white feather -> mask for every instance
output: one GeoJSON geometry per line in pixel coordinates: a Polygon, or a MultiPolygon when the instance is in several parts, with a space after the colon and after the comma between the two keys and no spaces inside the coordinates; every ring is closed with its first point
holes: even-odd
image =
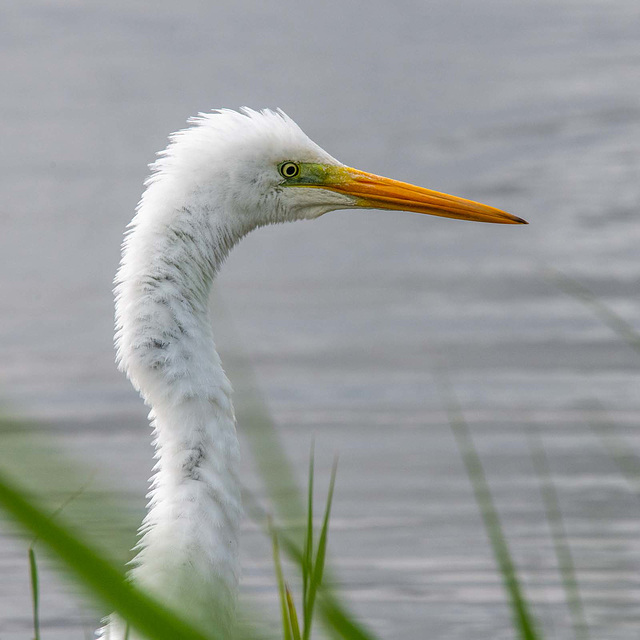
{"type": "MultiPolygon", "coordinates": [[[[240,113],[225,109],[191,119],[191,127],[171,136],[170,144],[151,167],[152,173],[124,241],[121,265],[116,278],[116,343],[118,364],[151,408],[150,419],[154,430],[157,462],[151,485],[148,508],[131,573],[132,579],[205,629],[214,627],[222,637],[231,633],[239,575],[238,547],[241,506],[238,472],[239,451],[230,385],[217,354],[207,309],[211,283],[230,249],[250,230],[266,224],[312,218],[333,209],[352,205],[350,197],[319,189],[281,189],[277,165],[285,160],[341,165],[307,137],[295,123],[282,112],[244,110],[240,113]]],[[[107,640],[124,640],[124,623],[113,615],[101,631],[107,640]]]]}

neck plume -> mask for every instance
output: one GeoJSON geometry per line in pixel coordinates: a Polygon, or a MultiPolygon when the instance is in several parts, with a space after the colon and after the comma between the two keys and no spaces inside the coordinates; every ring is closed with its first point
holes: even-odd
{"type": "MultiPolygon", "coordinates": [[[[122,261],[116,281],[116,341],[119,365],[151,408],[150,419],[153,428],[157,462],[151,485],[150,500],[131,574],[133,580],[200,626],[216,630],[221,638],[229,634],[233,621],[239,574],[238,546],[241,503],[238,475],[239,450],[230,386],[215,348],[208,312],[210,286],[225,256],[246,230],[233,229],[223,211],[208,207],[175,207],[166,201],[154,211],[150,204],[160,198],[144,197],[124,244],[122,261]]],[[[114,615],[105,630],[107,640],[123,640],[124,626],[114,615]]]]}

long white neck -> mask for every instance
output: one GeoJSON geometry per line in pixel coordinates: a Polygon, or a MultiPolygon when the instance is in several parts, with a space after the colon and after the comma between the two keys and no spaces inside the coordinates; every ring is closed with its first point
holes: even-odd
{"type": "MultiPolygon", "coordinates": [[[[119,364],[151,409],[150,418],[154,431],[157,463],[151,486],[149,509],[141,529],[141,538],[131,574],[133,579],[192,620],[225,636],[232,625],[239,574],[238,544],[241,501],[238,474],[239,450],[230,387],[214,345],[208,310],[209,293],[215,274],[233,244],[247,231],[233,227],[224,211],[211,206],[176,206],[165,200],[158,211],[151,211],[151,201],[160,202],[158,197],[144,199],[126,241],[116,286],[116,337],[119,364]]],[[[121,624],[114,618],[106,629],[109,640],[120,640],[121,624]]]]}

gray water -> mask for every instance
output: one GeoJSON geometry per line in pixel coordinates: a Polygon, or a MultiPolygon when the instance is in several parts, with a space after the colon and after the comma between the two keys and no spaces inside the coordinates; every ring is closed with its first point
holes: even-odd
{"type": "MultiPolygon", "coordinates": [[[[334,451],[341,454],[331,541],[332,563],[344,598],[381,638],[424,639],[513,638],[505,596],[434,380],[434,368],[445,365],[481,453],[526,591],[550,639],[574,637],[527,441],[527,429],[539,428],[557,485],[592,638],[635,639],[640,628],[640,504],[591,424],[605,417],[631,450],[640,455],[640,357],[586,308],[543,277],[543,268],[554,267],[576,278],[636,327],[640,329],[640,223],[640,6],[636,0],[351,3],[165,2],[42,2],[6,3],[0,10],[1,87],[0,94],[0,389],[8,412],[46,422],[60,446],[74,451],[141,508],[151,464],[144,408],[113,364],[111,281],[118,263],[120,238],[139,197],[147,163],[191,114],[221,106],[283,107],[311,137],[346,164],[493,204],[529,220],[529,227],[479,225],[393,212],[334,212],[313,223],[261,230],[243,241],[228,261],[217,288],[301,479],[311,440],[316,437],[322,482],[334,451]]],[[[25,546],[6,529],[0,543],[0,639],[31,637],[25,546]]],[[[44,572],[42,613],[44,636],[49,640],[83,638],[81,607],[51,573],[44,572]]],[[[248,598],[275,603],[270,557],[254,524],[244,529],[244,591],[248,598]]],[[[256,484],[249,455],[244,458],[248,484],[256,484]]]]}

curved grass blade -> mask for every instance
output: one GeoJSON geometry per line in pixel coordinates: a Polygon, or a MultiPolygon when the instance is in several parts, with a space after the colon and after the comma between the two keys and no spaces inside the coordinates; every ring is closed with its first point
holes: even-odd
{"type": "Polygon", "coordinates": [[[34,632],[34,640],[40,640],[39,606],[39,587],[38,572],[34,548],[30,545],[28,553],[30,572],[30,579],[32,595],[33,620],[34,632]]]}
{"type": "MultiPolygon", "coordinates": [[[[33,619],[34,631],[34,640],[40,640],[39,603],[39,589],[38,572],[35,553],[35,546],[38,540],[38,536],[36,534],[28,550],[32,596],[33,619]]],[[[92,474],[92,477],[81,487],[76,491],[71,494],[50,514],[49,518],[52,520],[58,516],[68,505],[85,492],[87,488],[92,481],[95,474],[92,474]]],[[[124,640],[128,640],[128,626],[127,633],[124,640]]],[[[85,630],[85,638],[86,636],[86,628],[85,630]]]]}
{"type": "MultiPolygon", "coordinates": [[[[261,477],[280,520],[287,524],[308,521],[308,515],[303,508],[301,493],[295,480],[295,474],[281,443],[273,420],[259,390],[250,360],[244,353],[229,316],[225,311],[218,292],[214,289],[213,296],[215,300],[212,310],[220,334],[226,333],[227,350],[220,350],[226,368],[234,382],[236,397],[236,415],[241,429],[247,436],[261,477]]],[[[339,633],[346,640],[374,640],[375,636],[361,625],[347,609],[324,585],[321,589],[322,603],[320,611],[327,630],[339,633]]],[[[286,531],[278,530],[280,546],[302,571],[306,561],[303,541],[291,540],[292,527],[286,531]]],[[[249,492],[244,489],[243,494],[248,512],[255,521],[264,525],[267,515],[249,492]]]]}
{"type": "Polygon", "coordinates": [[[436,377],[441,389],[449,419],[449,423],[453,433],[467,473],[471,482],[477,504],[506,590],[508,595],[514,626],[521,640],[541,640],[527,602],[524,596],[495,505],[480,457],[475,447],[470,431],[454,393],[442,371],[436,377]]]}
{"type": "Polygon", "coordinates": [[[294,602],[293,597],[290,590],[285,583],[285,588],[287,605],[289,613],[289,619],[291,624],[291,628],[292,634],[294,640],[301,640],[300,630],[297,613],[294,602]]]}
{"type": "Polygon", "coordinates": [[[374,640],[374,636],[352,617],[345,613],[344,609],[331,593],[325,590],[320,590],[318,599],[319,609],[325,621],[331,629],[337,632],[342,639],[349,640],[374,640]]]}
{"type": "Polygon", "coordinates": [[[602,322],[608,326],[620,337],[628,343],[631,347],[640,352],[640,333],[628,322],[596,296],[593,292],[576,280],[557,270],[548,268],[544,272],[550,280],[563,291],[580,301],[590,309],[602,322]]]}
{"type": "Polygon", "coordinates": [[[595,403],[595,407],[598,411],[599,416],[588,420],[590,427],[600,438],[603,445],[606,449],[622,475],[628,483],[631,490],[636,496],[640,496],[640,457],[634,453],[634,449],[625,438],[616,432],[615,426],[607,416],[604,406],[599,403],[595,403]]]}
{"type": "Polygon", "coordinates": [[[20,489],[23,494],[37,497],[37,504],[54,520],[60,512],[64,511],[66,524],[82,532],[85,539],[124,571],[127,563],[131,558],[130,550],[136,542],[136,532],[142,517],[143,500],[139,500],[139,511],[130,502],[94,480],[98,474],[94,468],[89,469],[84,463],[71,456],[63,446],[57,434],[45,424],[34,423],[14,418],[6,418],[0,415],[0,469],[7,477],[20,479],[20,489]]]}
{"type": "Polygon", "coordinates": [[[306,629],[311,623],[308,606],[308,594],[310,577],[313,569],[313,491],[315,445],[312,440],[309,462],[307,510],[307,529],[305,539],[305,544],[303,552],[304,556],[302,566],[303,590],[303,612],[304,636],[306,637],[306,629]]]}
{"type": "Polygon", "coordinates": [[[79,538],[69,529],[51,519],[44,509],[38,506],[6,477],[0,473],[0,506],[8,512],[17,523],[34,534],[62,559],[72,574],[101,602],[118,613],[141,633],[155,640],[214,640],[217,636],[212,632],[204,633],[166,609],[149,596],[125,580],[124,574],[95,550],[79,538]]]}
{"type": "Polygon", "coordinates": [[[277,535],[273,527],[270,518],[268,524],[272,539],[273,558],[277,581],[279,596],[284,640],[292,640],[291,623],[287,604],[286,589],[280,559],[278,540],[277,535]]]}
{"type": "Polygon", "coordinates": [[[528,433],[530,450],[534,469],[539,479],[546,516],[551,530],[551,535],[568,605],[571,615],[574,633],[577,640],[588,640],[589,632],[579,587],[576,577],[575,567],[563,520],[557,491],[552,478],[548,458],[540,434],[533,426],[528,433]]]}
{"type": "Polygon", "coordinates": [[[272,502],[279,521],[288,523],[304,521],[305,515],[301,493],[298,487],[294,471],[287,457],[274,421],[258,385],[256,376],[251,361],[243,349],[232,320],[215,285],[213,286],[211,311],[220,335],[225,337],[226,348],[221,348],[220,353],[230,377],[234,382],[235,405],[237,422],[241,431],[246,437],[258,472],[272,502]]]}

